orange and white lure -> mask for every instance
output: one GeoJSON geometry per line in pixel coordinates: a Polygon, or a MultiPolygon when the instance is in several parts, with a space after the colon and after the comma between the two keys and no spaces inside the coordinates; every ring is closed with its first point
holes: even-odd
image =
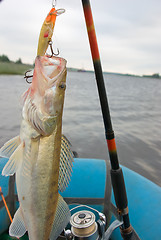
{"type": "Polygon", "coordinates": [[[52,7],[52,8],[45,19],[45,21],[44,21],[40,32],[38,44],[37,55],[42,56],[44,56],[46,52],[49,45],[50,44],[52,43],[52,37],[56,20],[56,17],[60,15],[66,11],[63,9],[57,9],[56,11],[55,7],[52,7]]]}

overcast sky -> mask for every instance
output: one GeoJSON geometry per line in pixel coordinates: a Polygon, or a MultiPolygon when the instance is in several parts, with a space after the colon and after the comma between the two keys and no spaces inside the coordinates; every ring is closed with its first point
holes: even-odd
{"type": "MultiPolygon", "coordinates": [[[[91,4],[92,8],[102,64],[104,71],[125,73],[146,74],[161,73],[161,0],[91,0],[91,4]]],[[[0,54],[6,54],[12,60],[16,60],[20,57],[24,63],[33,63],[36,55],[39,33],[43,22],[52,5],[52,0],[4,0],[0,2],[0,54]]],[[[56,8],[65,8],[66,12],[62,15],[57,17],[53,40],[55,48],[59,48],[62,57],[66,58],[68,62],[68,67],[73,67],[89,69],[93,69],[85,25],[84,17],[82,7],[81,0],[57,0],[57,4],[56,8]]]]}

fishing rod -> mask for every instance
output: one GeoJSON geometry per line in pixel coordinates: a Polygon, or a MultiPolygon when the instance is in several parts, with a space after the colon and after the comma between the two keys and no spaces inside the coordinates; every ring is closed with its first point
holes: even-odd
{"type": "Polygon", "coordinates": [[[120,167],[118,158],[114,132],[113,129],[112,124],[107,96],[104,81],[101,63],[98,46],[97,41],[91,8],[89,0],[82,0],[82,2],[84,13],[86,25],[90,46],[91,52],[94,68],[99,96],[101,107],[104,124],[105,129],[105,133],[109,154],[111,165],[111,178],[113,189],[116,204],[119,215],[122,216],[123,224],[120,228],[121,234],[124,239],[134,239],[134,234],[136,238],[136,234],[130,223],[127,197],[124,179],[122,168],[120,167]]]}
{"type": "Polygon", "coordinates": [[[11,216],[10,212],[5,199],[2,191],[2,189],[0,186],[0,195],[1,197],[7,212],[9,218],[12,223],[13,220],[11,216]]]}

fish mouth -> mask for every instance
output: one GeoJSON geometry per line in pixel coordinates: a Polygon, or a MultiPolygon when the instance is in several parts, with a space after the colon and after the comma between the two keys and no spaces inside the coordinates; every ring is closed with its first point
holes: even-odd
{"type": "Polygon", "coordinates": [[[37,56],[37,60],[40,67],[41,72],[48,84],[48,88],[50,88],[57,84],[62,80],[62,76],[66,73],[66,65],[67,61],[64,59],[59,57],[37,56]]]}

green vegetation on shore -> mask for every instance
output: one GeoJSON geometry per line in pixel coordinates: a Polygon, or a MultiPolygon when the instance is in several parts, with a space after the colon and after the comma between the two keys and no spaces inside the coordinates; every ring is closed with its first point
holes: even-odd
{"type": "Polygon", "coordinates": [[[146,77],[151,78],[159,78],[157,79],[161,78],[161,75],[160,77],[159,73],[154,73],[156,74],[148,75],[143,75],[143,77],[145,77],[148,78],[146,77]]]}
{"type": "Polygon", "coordinates": [[[0,74],[11,74],[20,75],[24,75],[25,72],[30,69],[34,68],[34,66],[29,64],[23,64],[20,58],[16,61],[14,62],[9,59],[6,55],[1,55],[0,58],[0,74]]]}
{"type": "MultiPolygon", "coordinates": [[[[1,55],[0,58],[0,74],[11,74],[24,75],[24,74],[26,71],[34,68],[34,65],[28,64],[26,64],[22,63],[21,58],[14,62],[9,59],[6,55],[1,55]]],[[[161,79],[161,76],[157,73],[150,75],[144,75],[140,76],[140,75],[129,74],[113,73],[109,72],[105,72],[105,74],[112,74],[126,76],[139,77],[154,78],[161,79]]],[[[89,71],[80,69],[72,68],[68,68],[69,71],[76,72],[92,72],[94,71],[89,71]]]]}
{"type": "Polygon", "coordinates": [[[33,68],[33,65],[23,64],[19,64],[12,62],[7,63],[3,62],[0,62],[0,74],[11,74],[20,75],[24,75],[24,73],[28,70],[33,68]]]}

